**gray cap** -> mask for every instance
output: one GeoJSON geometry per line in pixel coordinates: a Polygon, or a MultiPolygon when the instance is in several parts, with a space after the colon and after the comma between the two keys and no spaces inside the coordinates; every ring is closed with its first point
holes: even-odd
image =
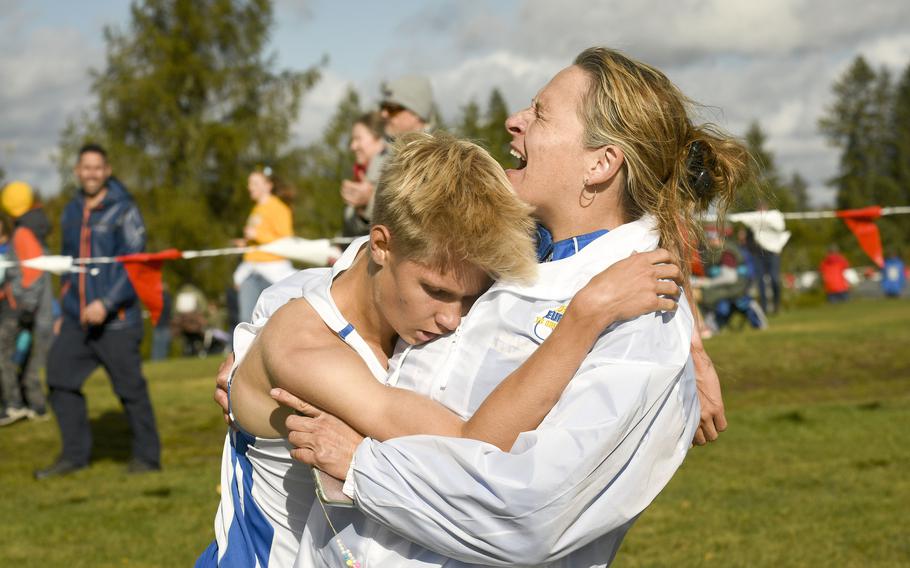
{"type": "Polygon", "coordinates": [[[433,104],[433,98],[431,86],[428,79],[422,76],[405,76],[382,85],[382,102],[397,104],[415,113],[425,122],[429,122],[433,104]]]}

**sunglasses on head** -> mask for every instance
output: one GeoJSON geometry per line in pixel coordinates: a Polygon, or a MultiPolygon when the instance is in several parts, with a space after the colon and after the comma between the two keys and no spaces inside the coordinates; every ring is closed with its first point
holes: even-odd
{"type": "Polygon", "coordinates": [[[403,111],[407,109],[403,106],[395,103],[385,102],[380,105],[380,110],[383,111],[390,117],[394,116],[403,111]]]}

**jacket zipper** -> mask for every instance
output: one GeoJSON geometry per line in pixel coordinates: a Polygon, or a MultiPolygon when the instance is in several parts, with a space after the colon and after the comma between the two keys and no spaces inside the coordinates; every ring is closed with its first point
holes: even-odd
{"type": "MultiPolygon", "coordinates": [[[[90,244],[91,234],[91,228],[89,225],[89,219],[91,211],[87,205],[84,205],[83,212],[82,225],[80,229],[80,241],[79,256],[82,258],[87,258],[91,256],[91,248],[90,244]]],[[[80,321],[86,306],[86,291],[85,287],[86,281],[86,271],[80,271],[78,277],[80,305],[80,321]]]]}

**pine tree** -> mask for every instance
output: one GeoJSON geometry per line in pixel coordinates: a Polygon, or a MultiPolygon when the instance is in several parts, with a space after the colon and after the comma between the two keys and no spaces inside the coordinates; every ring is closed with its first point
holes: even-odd
{"type": "Polygon", "coordinates": [[[510,147],[511,137],[505,127],[505,123],[510,114],[506,101],[498,88],[493,88],[488,103],[484,131],[490,153],[497,161],[505,167],[514,167],[515,160],[510,154],[510,147]]]}
{"type": "MultiPolygon", "coordinates": [[[[186,249],[225,245],[230,237],[238,237],[251,205],[246,190],[246,177],[256,165],[279,164],[290,140],[292,124],[298,116],[301,96],[319,78],[316,68],[301,72],[274,70],[274,56],[266,53],[274,16],[269,0],[137,0],[130,6],[131,21],[127,30],[105,27],[107,54],[105,68],[91,72],[96,105],[91,113],[71,122],[62,134],[58,164],[66,172],[72,167],[78,146],[90,139],[106,145],[115,173],[136,197],[147,223],[150,251],[170,246],[186,249]]],[[[222,290],[235,260],[222,258],[173,264],[169,272],[177,281],[192,281],[210,293],[222,290]]]]}
{"type": "Polygon", "coordinates": [[[483,126],[481,124],[481,112],[478,104],[473,99],[462,108],[461,117],[456,128],[457,134],[462,137],[486,145],[483,126]]]}
{"type": "Polygon", "coordinates": [[[333,236],[341,231],[344,205],[340,195],[341,181],[351,177],[354,158],[349,148],[351,128],[362,113],[359,94],[350,86],[323,132],[322,138],[307,147],[288,154],[286,169],[303,173],[296,181],[301,191],[295,206],[295,223],[299,236],[314,238],[333,236]]]}
{"type": "Polygon", "coordinates": [[[839,208],[854,208],[873,204],[876,164],[875,136],[874,127],[876,123],[875,106],[876,74],[862,56],[858,56],[853,63],[836,82],[833,87],[835,99],[819,122],[820,129],[828,138],[830,143],[841,149],[840,171],[833,181],[837,188],[837,204],[839,208]]]}
{"type": "Polygon", "coordinates": [[[509,152],[509,145],[511,138],[505,128],[505,122],[509,115],[508,109],[504,98],[499,90],[494,88],[491,92],[488,102],[486,112],[481,115],[481,110],[476,101],[472,100],[462,108],[461,115],[456,128],[458,135],[476,142],[483,147],[505,168],[514,167],[514,161],[509,152]]]}
{"type": "Polygon", "coordinates": [[[896,87],[893,99],[893,109],[892,120],[893,132],[892,137],[894,145],[894,177],[900,192],[897,205],[910,205],[910,64],[908,64],[903,73],[896,87]]]}
{"type": "MultiPolygon", "coordinates": [[[[840,171],[834,181],[838,190],[837,203],[838,208],[856,208],[874,205],[904,205],[908,203],[908,185],[902,176],[905,167],[909,137],[905,133],[906,121],[910,116],[908,98],[910,94],[910,71],[906,72],[896,87],[892,84],[890,73],[884,68],[875,72],[860,55],[833,86],[835,100],[819,123],[822,130],[832,144],[841,149],[840,171]]],[[[886,217],[878,221],[883,244],[888,246],[906,242],[910,236],[910,220],[900,217],[886,217]]],[[[855,248],[854,241],[842,233],[842,242],[846,241],[849,248],[855,248]]]]}
{"type": "Polygon", "coordinates": [[[794,199],[788,187],[781,182],[780,174],[777,169],[773,153],[766,148],[767,137],[757,121],[753,121],[750,125],[745,136],[746,145],[753,160],[756,174],[753,180],[739,190],[734,210],[741,211],[749,211],[757,209],[762,206],[772,209],[779,209],[783,211],[792,211],[794,207],[794,199]]]}
{"type": "Polygon", "coordinates": [[[793,198],[794,206],[795,210],[800,211],[805,211],[810,209],[810,206],[808,194],[808,185],[805,179],[798,173],[794,173],[787,184],[790,193],[793,198]]]}

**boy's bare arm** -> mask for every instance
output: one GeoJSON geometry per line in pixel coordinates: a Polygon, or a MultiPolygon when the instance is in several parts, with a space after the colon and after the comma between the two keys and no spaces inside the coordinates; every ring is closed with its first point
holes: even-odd
{"type": "Polygon", "coordinates": [[[364,435],[380,440],[415,434],[460,435],[463,421],[442,405],[410,391],[386,386],[375,378],[358,354],[327,330],[325,340],[305,342],[294,338],[294,329],[299,326],[299,317],[283,308],[278,311],[264,328],[258,341],[262,350],[262,361],[272,386],[283,389],[311,404],[342,419],[364,435]]]}

